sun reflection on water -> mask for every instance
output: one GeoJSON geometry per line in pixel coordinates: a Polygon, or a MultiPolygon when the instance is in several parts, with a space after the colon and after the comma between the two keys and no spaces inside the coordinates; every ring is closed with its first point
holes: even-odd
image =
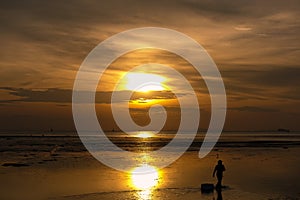
{"type": "Polygon", "coordinates": [[[149,131],[142,131],[138,133],[137,136],[138,137],[143,138],[147,138],[152,137],[155,135],[149,131]]]}
{"type": "Polygon", "coordinates": [[[154,167],[147,164],[144,164],[141,166],[133,169],[131,173],[131,180],[132,186],[138,190],[139,190],[138,193],[139,199],[144,200],[150,200],[153,192],[153,189],[158,186],[159,182],[160,175],[158,170],[154,167]]]}

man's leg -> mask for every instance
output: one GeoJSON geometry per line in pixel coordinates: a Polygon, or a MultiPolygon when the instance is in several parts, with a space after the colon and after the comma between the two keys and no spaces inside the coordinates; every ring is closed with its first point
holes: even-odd
{"type": "Polygon", "coordinates": [[[217,187],[221,187],[222,186],[221,181],[222,183],[222,176],[217,176],[218,181],[217,186],[217,187]]]}

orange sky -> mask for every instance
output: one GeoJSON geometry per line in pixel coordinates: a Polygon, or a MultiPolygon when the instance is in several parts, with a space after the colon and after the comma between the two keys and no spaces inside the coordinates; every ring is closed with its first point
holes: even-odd
{"type": "MultiPolygon", "coordinates": [[[[0,130],[46,130],[51,127],[57,130],[74,130],[71,108],[72,89],[76,73],[85,57],[97,44],[114,34],[128,29],[149,26],[170,28],[186,34],[193,38],[203,46],[215,61],[223,77],[228,99],[228,107],[225,130],[267,130],[281,128],[289,128],[293,130],[300,130],[300,95],[300,65],[300,37],[300,4],[298,0],[278,1],[240,1],[236,0],[220,1],[205,0],[201,1],[186,0],[182,1],[133,1],[129,0],[119,1],[73,1],[71,4],[67,2],[43,2],[30,0],[25,2],[11,1],[2,3],[0,21],[1,26],[0,67],[0,130]]],[[[105,124],[105,129],[110,130],[115,127],[108,106],[112,89],[119,77],[131,68],[141,64],[155,62],[172,66],[186,77],[196,91],[201,109],[200,128],[207,128],[210,115],[210,102],[206,86],[191,65],[181,58],[168,52],[142,50],[122,56],[113,63],[99,84],[96,102],[97,111],[101,124],[105,124]]],[[[169,114],[165,129],[177,129],[179,117],[178,105],[165,103],[169,114]]],[[[144,125],[148,123],[147,106],[136,105],[130,112],[137,123],[144,125]]],[[[165,102],[170,101],[168,94],[163,94],[165,102]]],[[[169,81],[173,80],[165,74],[169,81]]]]}

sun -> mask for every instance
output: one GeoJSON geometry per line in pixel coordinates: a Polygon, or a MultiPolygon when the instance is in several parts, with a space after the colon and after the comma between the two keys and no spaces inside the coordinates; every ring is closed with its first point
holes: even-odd
{"type": "Polygon", "coordinates": [[[162,76],[154,74],[146,73],[129,72],[123,77],[125,82],[125,88],[128,90],[130,90],[138,92],[160,91],[165,90],[165,87],[163,83],[164,82],[166,81],[166,78],[162,76]]]}

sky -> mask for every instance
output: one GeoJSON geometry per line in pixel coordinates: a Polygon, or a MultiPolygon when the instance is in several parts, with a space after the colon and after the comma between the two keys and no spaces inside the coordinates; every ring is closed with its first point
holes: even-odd
{"type": "MultiPolygon", "coordinates": [[[[227,95],[227,114],[224,130],[275,130],[279,128],[287,128],[293,130],[300,130],[300,48],[300,2],[296,0],[251,1],[231,0],[215,1],[211,0],[151,1],[123,0],[101,1],[15,1],[1,2],[0,29],[0,130],[18,130],[22,131],[33,130],[75,130],[72,114],[72,90],[77,71],[89,52],[101,42],[113,35],[132,28],[149,27],[160,27],[172,29],[184,33],[202,45],[213,59],[218,67],[223,79],[227,95]]],[[[207,129],[210,117],[210,101],[208,92],[203,80],[187,61],[171,53],[157,50],[139,50],[120,57],[109,68],[99,83],[96,96],[96,108],[100,123],[105,129],[110,130],[116,127],[110,109],[110,97],[116,83],[127,71],[138,65],[154,62],[168,65],[185,75],[196,92],[199,101],[201,114],[200,128],[207,129]]],[[[168,112],[168,118],[164,129],[172,130],[177,128],[180,121],[180,113],[177,100],[169,90],[154,94],[154,100],[149,103],[132,101],[131,115],[136,123],[142,125],[149,123],[148,108],[156,102],[162,103],[168,112]]],[[[150,73],[164,73],[154,67],[150,73]]],[[[169,84],[176,83],[175,79],[168,77],[169,84]]],[[[130,100],[141,99],[140,95],[130,100]]]]}

